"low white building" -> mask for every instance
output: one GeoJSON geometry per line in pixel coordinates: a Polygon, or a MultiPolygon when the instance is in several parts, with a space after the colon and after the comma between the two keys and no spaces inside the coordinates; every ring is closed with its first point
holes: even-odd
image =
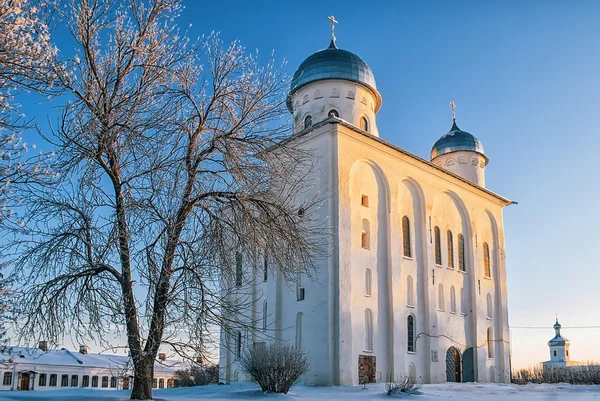
{"type": "MultiPolygon", "coordinates": [[[[109,353],[103,354],[88,353],[87,347],[81,345],[79,353],[64,348],[57,350],[46,350],[45,345],[42,341],[39,348],[8,346],[1,346],[0,351],[0,367],[1,381],[0,390],[54,390],[64,388],[94,388],[102,390],[127,390],[132,387],[133,375],[131,360],[128,356],[109,353]]],[[[188,367],[184,363],[173,360],[167,360],[165,354],[159,354],[159,358],[154,366],[154,388],[169,388],[174,387],[175,371],[188,367]]]]}

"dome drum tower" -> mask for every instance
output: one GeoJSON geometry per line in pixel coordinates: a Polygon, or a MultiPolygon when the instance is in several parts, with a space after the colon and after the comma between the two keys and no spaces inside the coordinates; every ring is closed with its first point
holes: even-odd
{"type": "Polygon", "coordinates": [[[469,133],[461,130],[457,125],[454,118],[453,123],[450,131],[441,137],[433,146],[431,152],[431,162],[452,172],[482,187],[485,187],[485,182],[484,169],[488,162],[488,158],[485,154],[481,143],[476,137],[469,133]]]}
{"type": "Polygon", "coordinates": [[[330,46],[326,49],[317,52],[307,58],[300,66],[293,76],[290,92],[287,101],[288,110],[293,114],[293,132],[297,133],[311,126],[332,116],[337,117],[350,123],[374,136],[379,136],[376,124],[376,113],[381,106],[382,101],[381,96],[377,90],[373,73],[364,61],[355,54],[338,48],[333,37],[330,46]]]}

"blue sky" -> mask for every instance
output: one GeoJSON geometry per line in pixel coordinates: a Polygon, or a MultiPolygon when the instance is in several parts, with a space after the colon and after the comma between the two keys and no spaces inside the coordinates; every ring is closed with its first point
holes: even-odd
{"type": "MultiPolygon", "coordinates": [[[[479,137],[491,161],[486,170],[486,184],[489,189],[520,203],[505,209],[505,222],[510,326],[548,326],[547,330],[512,329],[513,367],[523,367],[549,358],[546,342],[552,337],[555,312],[564,326],[600,326],[600,292],[597,288],[600,278],[596,253],[600,248],[596,227],[600,218],[595,202],[599,195],[596,160],[600,145],[597,116],[600,109],[600,1],[511,1],[370,1],[244,1],[210,2],[184,1],[186,8],[179,23],[194,36],[219,31],[224,41],[239,40],[250,50],[258,49],[266,59],[273,51],[278,60],[286,59],[290,76],[305,57],[329,44],[329,14],[340,21],[336,29],[337,46],[360,55],[373,70],[384,104],[376,119],[382,138],[427,159],[432,144],[451,127],[450,100],[455,101],[459,127],[479,137]]],[[[573,360],[600,360],[600,329],[564,329],[563,334],[571,340],[573,360]]],[[[24,104],[24,111],[32,117],[31,105],[24,104]]]]}

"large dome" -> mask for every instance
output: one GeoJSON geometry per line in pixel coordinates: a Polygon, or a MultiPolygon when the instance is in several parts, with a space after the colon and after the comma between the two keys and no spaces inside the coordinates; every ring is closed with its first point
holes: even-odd
{"type": "Polygon", "coordinates": [[[450,131],[437,140],[433,146],[430,155],[432,160],[437,157],[446,154],[459,151],[470,151],[478,153],[485,157],[487,159],[481,142],[473,135],[460,129],[457,125],[454,120],[450,131]]]}
{"type": "MultiPolygon", "coordinates": [[[[381,105],[381,97],[377,90],[374,76],[371,70],[368,66],[359,56],[346,50],[338,49],[332,39],[330,46],[326,49],[316,52],[303,61],[294,74],[292,79],[290,91],[290,96],[299,89],[308,84],[317,81],[333,79],[345,80],[362,84],[372,91],[376,98],[375,111],[378,111],[381,105]]],[[[290,98],[288,96],[288,108],[291,110],[290,98]]]]}

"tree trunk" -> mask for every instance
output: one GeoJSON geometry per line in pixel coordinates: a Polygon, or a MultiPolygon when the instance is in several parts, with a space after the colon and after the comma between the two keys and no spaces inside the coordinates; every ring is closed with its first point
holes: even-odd
{"type": "Polygon", "coordinates": [[[152,400],[152,389],[153,377],[154,359],[145,358],[140,360],[135,364],[134,373],[134,378],[132,391],[130,399],[135,400],[152,400]]]}

